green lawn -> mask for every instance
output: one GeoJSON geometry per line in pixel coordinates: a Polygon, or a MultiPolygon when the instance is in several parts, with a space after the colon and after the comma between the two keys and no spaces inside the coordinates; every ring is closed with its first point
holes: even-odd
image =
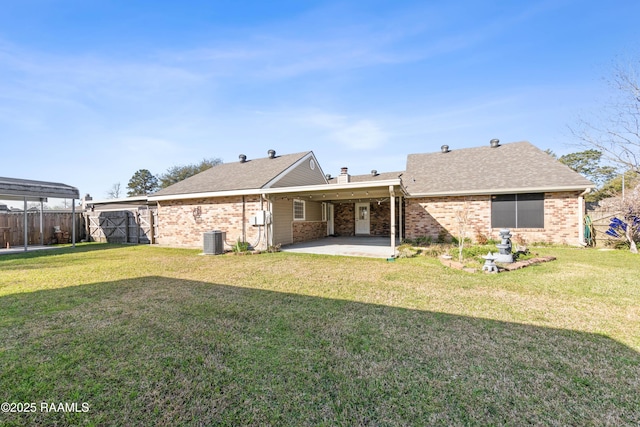
{"type": "Polygon", "coordinates": [[[0,413],[0,425],[443,425],[636,425],[640,424],[640,257],[628,253],[564,248],[539,248],[536,253],[556,256],[559,260],[499,275],[475,274],[444,268],[436,259],[420,257],[389,262],[385,260],[276,253],[251,256],[199,256],[197,251],[150,247],[90,244],[71,249],[0,256],[0,402],[37,404],[34,413],[0,413]],[[41,403],[77,403],[79,412],[43,412],[41,403]]]}

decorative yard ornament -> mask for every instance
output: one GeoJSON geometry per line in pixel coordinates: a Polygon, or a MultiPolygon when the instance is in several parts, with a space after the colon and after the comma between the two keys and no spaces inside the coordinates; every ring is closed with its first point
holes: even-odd
{"type": "Polygon", "coordinates": [[[609,228],[606,232],[606,234],[616,238],[626,238],[628,242],[630,242],[632,253],[635,246],[635,231],[640,229],[640,217],[633,214],[630,209],[629,214],[625,216],[623,221],[616,217],[612,217],[609,228]]]}
{"type": "Polygon", "coordinates": [[[502,263],[513,263],[512,244],[510,239],[512,236],[509,229],[500,229],[499,234],[501,239],[501,243],[496,245],[500,253],[496,255],[496,261],[502,263]]]}
{"type": "Polygon", "coordinates": [[[495,263],[496,255],[495,255],[490,252],[488,252],[489,253],[481,258],[486,259],[481,271],[491,272],[489,273],[493,272],[497,273],[498,272],[498,268],[496,264],[495,263]]]}

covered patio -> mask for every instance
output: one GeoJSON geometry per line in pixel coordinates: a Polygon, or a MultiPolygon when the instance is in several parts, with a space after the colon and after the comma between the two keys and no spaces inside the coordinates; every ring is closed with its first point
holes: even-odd
{"type": "MultiPolygon", "coordinates": [[[[280,249],[284,252],[330,255],[383,258],[391,258],[397,256],[397,250],[391,249],[389,239],[385,237],[368,237],[364,236],[334,237],[329,236],[322,239],[285,246],[280,249]]],[[[400,243],[396,238],[396,245],[400,243]]]]}
{"type": "MultiPolygon", "coordinates": [[[[397,246],[403,237],[403,199],[406,195],[406,191],[399,176],[392,178],[373,175],[365,181],[349,182],[339,182],[322,185],[304,186],[284,188],[275,188],[264,191],[263,196],[269,203],[269,211],[274,212],[274,206],[284,199],[310,203],[322,207],[322,219],[318,217],[310,220],[315,231],[312,238],[296,239],[296,230],[305,228],[305,221],[293,221],[294,236],[293,244],[282,245],[282,251],[299,252],[307,252],[356,256],[395,257],[397,246]]],[[[273,228],[267,234],[274,236],[273,228]]],[[[269,245],[273,245],[272,240],[268,239],[269,245]]]]}
{"type": "Polygon", "coordinates": [[[43,216],[44,202],[48,202],[48,198],[72,199],[72,214],[73,218],[72,237],[72,244],[75,248],[76,239],[75,226],[75,200],[79,198],[79,189],[65,184],[51,182],[30,180],[13,178],[0,177],[0,200],[15,200],[23,202],[23,230],[24,243],[23,250],[27,251],[29,247],[29,242],[27,218],[28,212],[28,202],[39,202],[40,222],[40,235],[41,237],[40,246],[45,246],[42,240],[43,216]]]}

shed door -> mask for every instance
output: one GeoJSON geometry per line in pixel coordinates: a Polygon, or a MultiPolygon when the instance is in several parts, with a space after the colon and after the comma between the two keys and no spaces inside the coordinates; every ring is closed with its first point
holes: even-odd
{"type": "Polygon", "coordinates": [[[370,203],[355,203],[355,235],[370,235],[370,203]]]}

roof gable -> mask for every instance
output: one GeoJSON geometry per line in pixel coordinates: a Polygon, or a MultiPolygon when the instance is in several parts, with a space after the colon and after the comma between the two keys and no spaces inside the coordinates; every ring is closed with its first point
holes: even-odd
{"type": "Polygon", "coordinates": [[[302,152],[293,154],[249,160],[244,162],[224,163],[213,167],[193,176],[154,193],[153,196],[183,195],[187,194],[261,189],[278,177],[285,173],[295,164],[309,155],[313,156],[313,152],[302,152]]]}
{"type": "Polygon", "coordinates": [[[518,142],[500,145],[495,148],[487,146],[423,154],[410,154],[407,158],[407,171],[403,181],[408,192],[412,195],[464,194],[485,194],[505,192],[548,191],[572,188],[576,189],[593,187],[593,183],[528,142],[518,142]]]}
{"type": "Polygon", "coordinates": [[[326,184],[327,180],[312,151],[310,152],[300,159],[264,186],[264,188],[272,188],[291,187],[311,185],[326,184]]]}

